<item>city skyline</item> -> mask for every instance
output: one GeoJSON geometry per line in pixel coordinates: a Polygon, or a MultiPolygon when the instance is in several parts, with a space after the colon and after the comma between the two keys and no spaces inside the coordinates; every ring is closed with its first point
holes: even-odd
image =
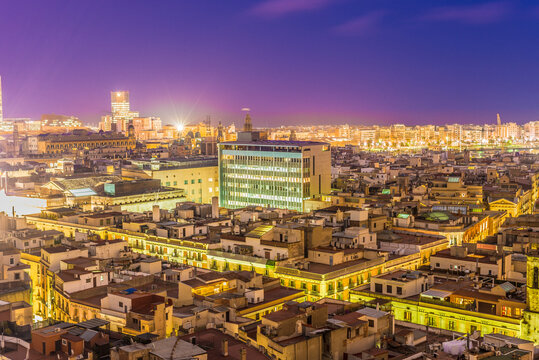
{"type": "Polygon", "coordinates": [[[250,106],[259,127],[274,127],[284,123],[293,125],[335,123],[362,125],[401,123],[408,125],[467,123],[482,124],[495,122],[495,113],[502,113],[502,121],[522,124],[536,119],[539,113],[536,63],[537,51],[529,45],[538,26],[537,9],[529,1],[517,4],[506,2],[447,2],[436,4],[418,1],[396,6],[387,2],[359,3],[352,1],[292,1],[269,0],[253,2],[236,1],[218,5],[163,2],[159,5],[94,2],[71,3],[56,1],[29,7],[19,3],[4,4],[0,20],[0,37],[5,52],[12,55],[0,60],[2,76],[4,117],[30,117],[36,119],[42,114],[55,113],[75,115],[85,122],[95,124],[107,111],[109,91],[124,89],[132,93],[132,102],[145,115],[160,116],[165,124],[180,119],[194,124],[209,115],[216,121],[240,123],[240,108],[250,106]],[[515,56],[525,51],[526,57],[515,56]]]}
{"type": "Polygon", "coordinates": [[[539,3],[503,0],[255,0],[197,1],[163,0],[21,0],[0,3],[0,302],[1,359],[196,360],[531,360],[538,357],[539,327],[539,53],[535,45],[539,24],[539,3]]]}

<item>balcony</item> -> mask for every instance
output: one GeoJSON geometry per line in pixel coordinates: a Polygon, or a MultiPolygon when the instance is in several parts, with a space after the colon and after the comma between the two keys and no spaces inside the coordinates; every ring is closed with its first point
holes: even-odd
{"type": "Polygon", "coordinates": [[[335,289],[331,288],[333,289],[328,289],[326,293],[328,294],[326,295],[331,295],[335,294],[335,289]]]}

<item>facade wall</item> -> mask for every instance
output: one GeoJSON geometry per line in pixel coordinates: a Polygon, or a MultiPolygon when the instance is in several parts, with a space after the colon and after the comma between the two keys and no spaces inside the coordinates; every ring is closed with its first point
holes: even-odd
{"type": "Polygon", "coordinates": [[[289,209],[303,212],[303,201],[321,193],[329,193],[331,184],[331,154],[329,150],[329,145],[267,146],[260,146],[253,142],[252,146],[245,146],[239,150],[235,145],[219,144],[219,166],[220,206],[228,208],[239,208],[251,205],[289,209]]]}
{"type": "Polygon", "coordinates": [[[154,179],[160,179],[163,186],[176,188],[184,190],[187,201],[209,204],[213,196],[219,196],[219,189],[218,166],[209,166],[207,167],[187,168],[164,170],[148,171],[149,175],[154,179]]]}
{"type": "MultiPolygon", "coordinates": [[[[391,309],[396,321],[404,321],[408,323],[420,325],[426,329],[427,325],[431,327],[463,333],[472,333],[477,330],[481,332],[482,335],[492,333],[499,333],[515,337],[521,337],[520,319],[480,313],[473,311],[464,310],[457,307],[444,306],[404,299],[398,299],[381,296],[375,298],[386,298],[390,300],[391,309]]],[[[354,292],[351,296],[351,302],[358,302],[368,301],[374,299],[373,295],[360,292],[354,292]]]]}

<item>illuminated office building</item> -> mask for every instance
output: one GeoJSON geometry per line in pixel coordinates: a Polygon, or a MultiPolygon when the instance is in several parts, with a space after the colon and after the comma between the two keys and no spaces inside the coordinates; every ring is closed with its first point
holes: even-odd
{"type": "Polygon", "coordinates": [[[110,127],[110,130],[118,132],[126,132],[130,121],[131,121],[135,118],[139,117],[139,113],[130,110],[129,91],[111,91],[111,117],[107,117],[102,118],[102,122],[105,123],[109,122],[111,124],[109,126],[105,125],[102,127],[106,129],[106,128],[110,127]]]}
{"type": "Polygon", "coordinates": [[[111,91],[111,110],[112,114],[125,114],[130,111],[129,92],[127,91],[111,91]]]}
{"type": "Polygon", "coordinates": [[[233,142],[223,142],[218,144],[219,160],[219,192],[220,206],[228,208],[239,208],[252,205],[287,209],[300,211],[304,210],[303,201],[319,194],[326,194],[330,192],[331,182],[331,158],[330,145],[322,142],[302,141],[264,140],[260,133],[251,131],[238,132],[238,140],[233,142]]]}

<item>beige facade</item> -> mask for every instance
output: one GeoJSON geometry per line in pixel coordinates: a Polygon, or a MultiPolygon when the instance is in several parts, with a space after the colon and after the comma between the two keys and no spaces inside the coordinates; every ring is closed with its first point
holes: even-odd
{"type": "Polygon", "coordinates": [[[380,275],[371,279],[370,288],[370,292],[393,296],[400,298],[405,298],[416,295],[427,290],[434,282],[433,276],[427,276],[415,271],[412,272],[399,270],[398,271],[390,272],[383,275],[380,275]]]}
{"type": "Polygon", "coordinates": [[[202,161],[182,162],[169,161],[158,163],[140,162],[135,162],[136,168],[122,168],[122,175],[126,178],[148,178],[162,180],[160,185],[184,190],[185,194],[186,200],[201,203],[211,203],[212,197],[219,195],[219,181],[217,161],[212,161],[200,160],[202,161]]]}
{"type": "Polygon", "coordinates": [[[61,154],[74,152],[78,150],[104,148],[124,148],[125,151],[136,148],[136,140],[133,138],[129,138],[120,134],[102,134],[83,131],[77,132],[73,132],[75,133],[43,136],[39,138],[37,144],[38,153],[43,154],[61,154]]]}

